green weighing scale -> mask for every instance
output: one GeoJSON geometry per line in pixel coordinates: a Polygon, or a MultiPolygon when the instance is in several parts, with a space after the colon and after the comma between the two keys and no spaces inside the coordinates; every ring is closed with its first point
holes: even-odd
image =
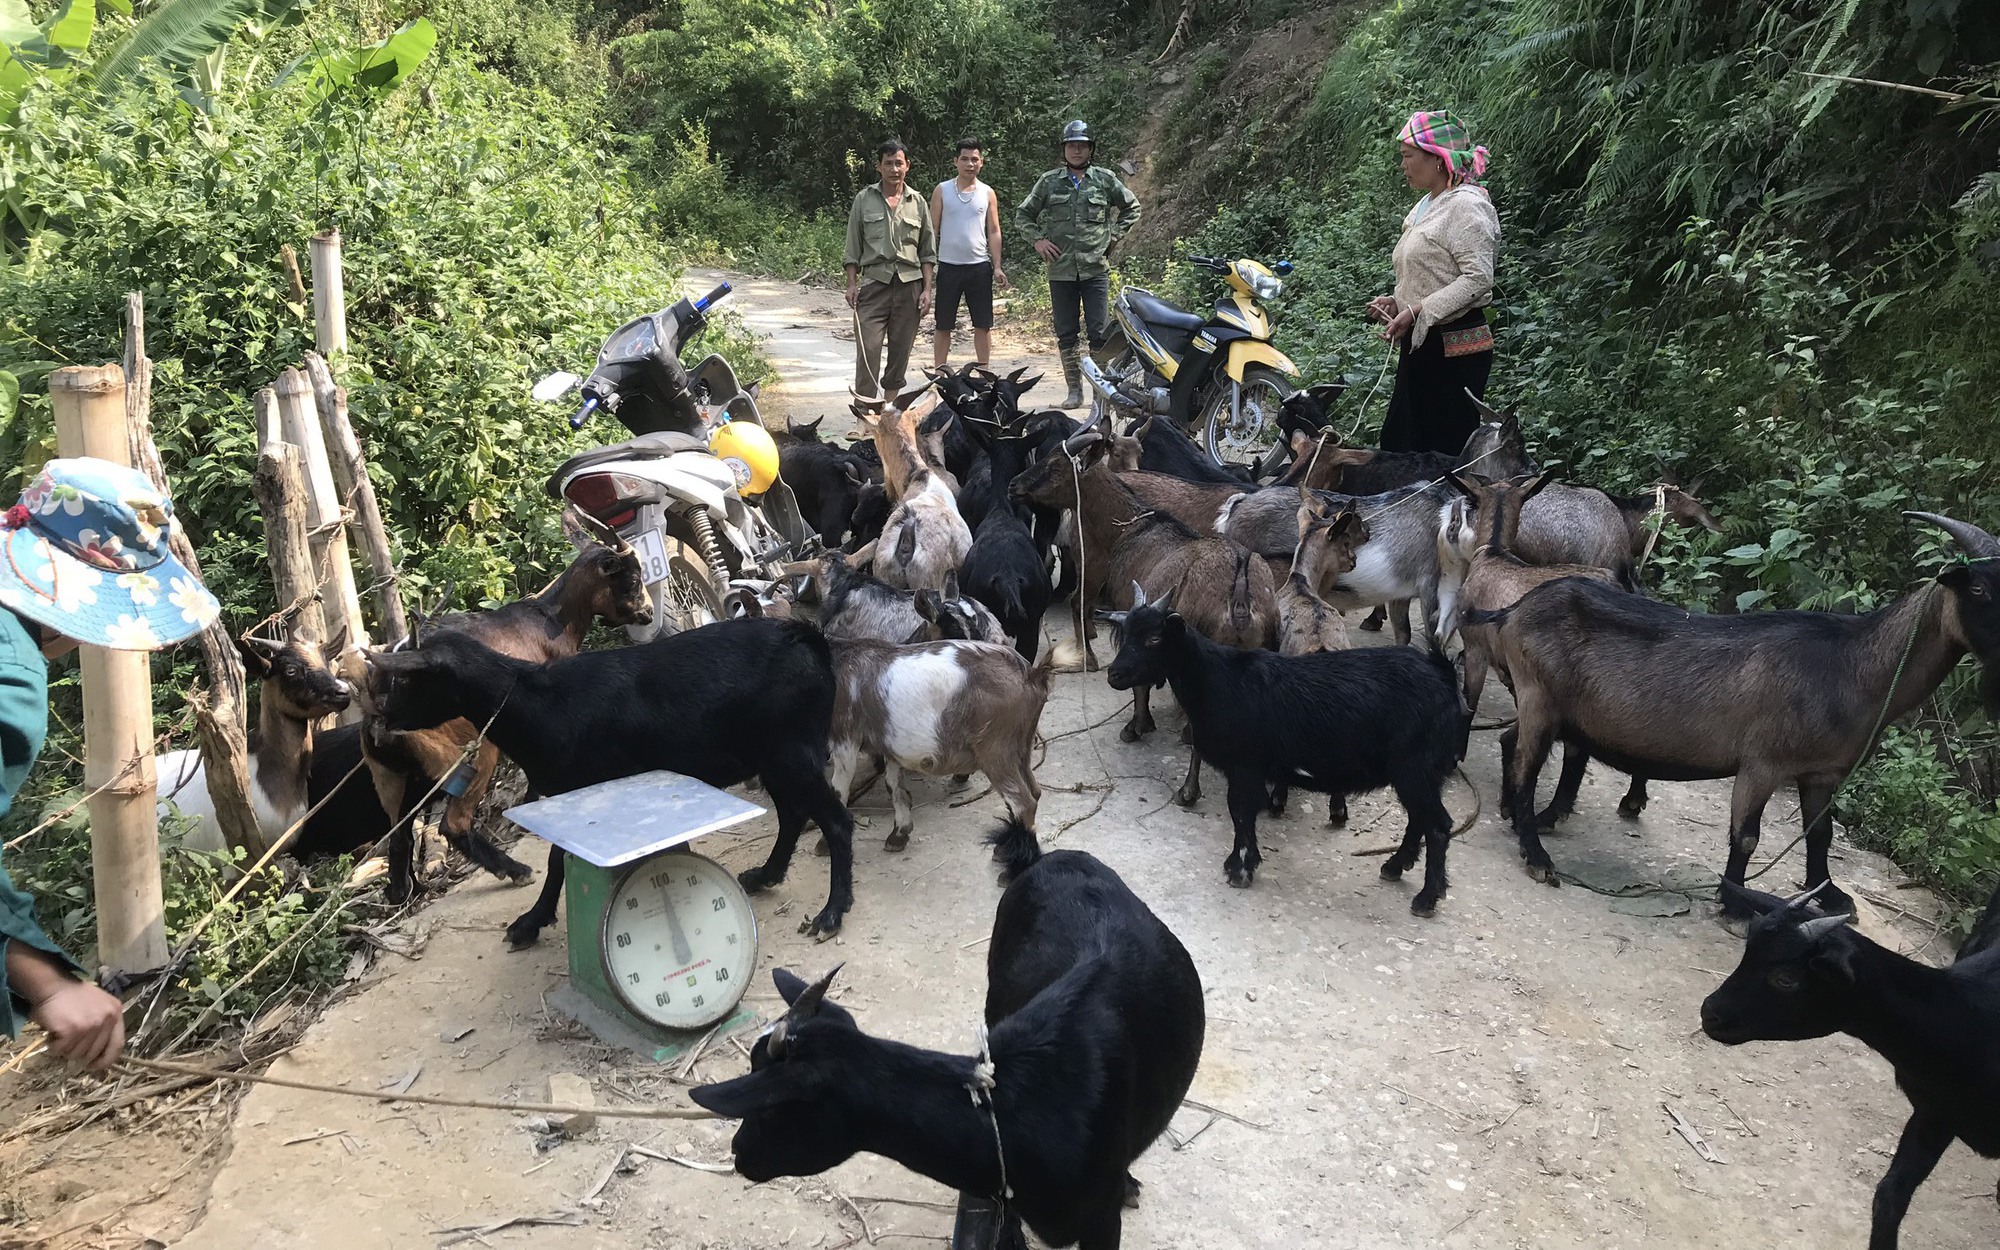
{"type": "Polygon", "coordinates": [[[685,847],[694,838],[751,820],[766,810],[690,777],[660,770],[595,785],[508,809],[506,816],[567,853],[564,902],[569,964],[568,984],[548,994],[549,1003],[604,1041],[664,1062],[683,1054],[711,1029],[726,1033],[756,1018],[738,1006],[757,965],[757,925],[750,900],[727,868],[685,847]]]}

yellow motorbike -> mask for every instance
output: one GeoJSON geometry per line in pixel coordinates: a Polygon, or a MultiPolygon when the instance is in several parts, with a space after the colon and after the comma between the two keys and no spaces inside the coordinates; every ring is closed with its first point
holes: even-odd
{"type": "Polygon", "coordinates": [[[1197,440],[1218,464],[1244,464],[1261,476],[1285,456],[1279,422],[1279,406],[1298,390],[1299,369],[1271,344],[1271,324],[1262,302],[1276,300],[1292,267],[1287,260],[1268,267],[1256,260],[1190,256],[1187,263],[1220,275],[1229,289],[1206,318],[1183,310],[1139,287],[1125,287],[1112,304],[1113,334],[1099,356],[1110,363],[1100,368],[1087,363],[1085,371],[1096,391],[1092,413],[1121,409],[1167,415],[1197,440]]]}

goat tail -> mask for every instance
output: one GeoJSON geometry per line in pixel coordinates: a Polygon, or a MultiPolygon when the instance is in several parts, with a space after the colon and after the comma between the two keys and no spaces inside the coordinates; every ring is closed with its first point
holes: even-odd
{"type": "Polygon", "coordinates": [[[996,860],[1002,865],[1002,878],[1011,882],[1019,877],[1040,860],[1044,851],[1035,832],[1019,819],[1011,814],[1002,826],[987,836],[986,843],[993,847],[996,860]]]}
{"type": "Polygon", "coordinates": [[[1476,608],[1465,608],[1458,613],[1458,623],[1460,627],[1467,625],[1479,626],[1491,625],[1497,628],[1504,626],[1511,614],[1515,605],[1492,610],[1476,608]]]}
{"type": "Polygon", "coordinates": [[[1248,635],[1254,618],[1254,603],[1251,582],[1251,561],[1262,558],[1245,547],[1239,546],[1235,550],[1236,566],[1230,589],[1229,614],[1233,631],[1240,637],[1248,635]]]}
{"type": "Polygon", "coordinates": [[[1057,666],[1057,653],[1059,649],[1056,645],[1049,645],[1042,648],[1039,658],[1030,667],[1027,674],[1030,685],[1039,690],[1045,700],[1051,685],[1052,676],[1057,666]]]}

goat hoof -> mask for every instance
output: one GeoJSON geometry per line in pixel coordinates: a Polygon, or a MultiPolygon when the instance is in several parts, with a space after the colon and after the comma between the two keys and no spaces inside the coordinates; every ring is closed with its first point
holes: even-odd
{"type": "Polygon", "coordinates": [[[1330,800],[1328,822],[1329,826],[1335,828],[1345,828],[1349,818],[1347,806],[1344,799],[1338,799],[1330,800]]]}
{"type": "Polygon", "coordinates": [[[826,857],[830,855],[830,845],[823,834],[817,839],[811,851],[815,856],[826,857]]]}
{"type": "Polygon", "coordinates": [[[1084,671],[1089,672],[1095,672],[1099,671],[1099,664],[1094,654],[1087,652],[1084,661],[1084,671]]]}
{"type": "Polygon", "coordinates": [[[1126,743],[1134,743],[1139,741],[1143,734],[1137,727],[1135,722],[1129,722],[1121,728],[1119,735],[1120,741],[1126,743]]]}
{"type": "Polygon", "coordinates": [[[1229,885],[1235,888],[1248,888],[1253,884],[1254,876],[1254,869],[1246,867],[1233,867],[1225,865],[1225,871],[1229,885]]]}
{"type": "Polygon", "coordinates": [[[1530,863],[1525,867],[1528,874],[1533,880],[1552,886],[1560,886],[1560,880],[1552,863],[1530,863]]]}
{"type": "Polygon", "coordinates": [[[1617,809],[1618,815],[1622,818],[1628,820],[1638,820],[1643,813],[1645,805],[1643,803],[1637,804],[1631,804],[1621,799],[1617,809]]]}
{"type": "Polygon", "coordinates": [[[1184,786],[1176,791],[1175,802],[1182,807],[1192,807],[1200,799],[1200,790],[1198,786],[1192,787],[1184,786]]]}
{"type": "Polygon", "coordinates": [[[843,913],[829,906],[817,916],[801,923],[799,927],[799,933],[812,937],[816,942],[823,942],[837,935],[841,926],[843,913]]]}
{"type": "Polygon", "coordinates": [[[392,876],[384,885],[384,900],[392,905],[400,906],[408,901],[412,895],[414,889],[412,881],[407,878],[398,879],[392,876]]]}
{"type": "Polygon", "coordinates": [[[757,893],[783,880],[782,875],[772,875],[767,877],[764,866],[756,866],[739,872],[737,880],[739,884],[746,892],[757,893]]]}
{"type": "Polygon", "coordinates": [[[1137,1209],[1141,1197],[1142,1183],[1128,1173],[1125,1179],[1124,1207],[1128,1209],[1137,1209]]]}
{"type": "Polygon", "coordinates": [[[1360,623],[1359,628],[1369,632],[1380,632],[1384,627],[1384,618],[1378,614],[1372,614],[1360,623]]]}
{"type": "Polygon", "coordinates": [[[1392,856],[1383,863],[1379,873],[1383,879],[1392,881],[1400,880],[1410,865],[1399,856],[1392,856]]]}
{"type": "Polygon", "coordinates": [[[1552,807],[1536,814],[1537,827],[1544,831],[1551,830],[1571,813],[1571,809],[1559,809],[1552,807]]]}
{"type": "Polygon", "coordinates": [[[522,916],[511,923],[505,931],[505,938],[510,950],[519,951],[537,944],[540,932],[545,922],[529,916],[522,916]]]}
{"type": "Polygon", "coordinates": [[[1858,914],[1851,897],[1844,891],[1828,881],[1815,897],[1814,904],[1824,915],[1846,914],[1853,915],[1858,914]]]}
{"type": "Polygon", "coordinates": [[[1285,813],[1286,804],[1282,801],[1269,803],[1266,810],[1271,817],[1283,817],[1285,813]]]}
{"type": "Polygon", "coordinates": [[[884,850],[890,852],[900,852],[906,849],[909,842],[910,830],[893,830],[884,841],[884,850]]]}
{"type": "Polygon", "coordinates": [[[524,885],[534,877],[533,869],[526,865],[510,859],[505,867],[501,870],[501,874],[509,884],[517,886],[524,885]]]}
{"type": "Polygon", "coordinates": [[[1412,914],[1424,918],[1432,918],[1435,914],[1438,899],[1426,893],[1420,893],[1412,899],[1411,908],[1412,914]]]}

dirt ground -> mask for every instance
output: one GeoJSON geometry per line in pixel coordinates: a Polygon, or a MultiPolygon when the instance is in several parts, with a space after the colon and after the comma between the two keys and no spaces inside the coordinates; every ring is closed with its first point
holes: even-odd
{"type": "MultiPolygon", "coordinates": [[[[1386,794],[1353,800],[1349,829],[1328,831],[1319,795],[1260,825],[1266,861],[1253,889],[1228,889],[1220,872],[1230,836],[1217,777],[1192,811],[1171,803],[1183,764],[1171,699],[1155,700],[1162,729],[1139,745],[1118,742],[1124,703],[1096,673],[1059,675],[1044,715],[1043,834],[1114,866],[1187,944],[1207,987],[1207,1045],[1192,1095],[1193,1105],[1135,1166],[1146,1196],[1124,1225],[1131,1247],[1661,1247],[1791,1243],[1861,1247],[1872,1193],[1908,1112],[1882,1060],[1849,1039],[1724,1049],[1698,1034],[1697,1008],[1741,954],[1705,903],[1654,894],[1636,902],[1529,881],[1493,811],[1498,759],[1492,733],[1475,733],[1465,772],[1445,796],[1455,815],[1482,810],[1451,850],[1452,890],[1432,921],[1408,914],[1409,884],[1382,883],[1369,850],[1393,841],[1400,815],[1386,794]],[[1679,1113],[1718,1156],[1707,1162],[1672,1128],[1679,1113]]],[[[592,1133],[543,1151],[528,1117],[502,1112],[442,1110],[262,1087],[242,1098],[210,1184],[197,1150],[227,1118],[217,1109],[206,1131],[159,1129],[158,1145],[113,1163],[58,1159],[35,1178],[43,1231],[66,1222],[47,1206],[52,1178],[71,1178],[65,1201],[109,1210],[187,1168],[176,1202],[132,1208],[129,1226],[187,1250],[445,1246],[456,1228],[540,1216],[563,1222],[484,1231],[485,1244],[552,1250],[636,1246],[697,1250],[945,1243],[951,1193],[880,1158],[861,1156],[820,1178],[752,1186],[725,1172],[731,1124],[602,1120],[592,1133]],[[697,1166],[649,1158],[617,1171],[633,1143],[697,1166]]],[[[646,1064],[583,1036],[545,1006],[567,973],[560,927],[529,953],[509,954],[499,935],[531,894],[475,877],[414,917],[421,957],[382,956],[359,988],[311,1027],[273,1073],[372,1091],[413,1073],[415,1094],[544,1100],[553,1072],[584,1075],[600,1103],[682,1104],[683,1084],[733,1076],[747,1066],[736,1044],[718,1041],[689,1071],[646,1064]]],[[[825,896],[825,860],[801,854],[788,882],[757,900],[763,963],[812,974],[845,960],[835,995],[873,1033],[970,1053],[984,988],[984,947],[998,890],[981,836],[1003,811],[977,776],[966,789],[917,780],[918,826],[907,852],[884,852],[888,804],[879,787],[858,802],[856,905],[838,939],[817,945],[795,931],[825,896]]],[[[1724,856],[1725,787],[1660,784],[1639,822],[1615,816],[1623,779],[1594,772],[1550,851],[1564,870],[1601,885],[1709,880],[1724,856]]],[[[1955,1145],[1912,1206],[1905,1244],[1959,1250],[1996,1244],[1995,1167],[1955,1145]]],[[[1881,859],[1837,844],[1835,873],[1863,897],[1863,930],[1935,961],[1949,956],[1922,917],[1930,905],[1881,859]]],[[[822,384],[797,363],[811,349],[849,369],[852,349],[796,329],[774,354],[794,362],[773,398],[809,420],[822,384]]],[[[828,293],[746,281],[738,299],[759,328],[825,316],[828,293]]],[[[768,817],[698,844],[733,870],[761,860],[773,828],[768,817]]],[[[1765,854],[1790,842],[1797,813],[1774,802],[1765,854]]],[[[768,1016],[780,1003],[762,971],[745,1001],[768,1016]]],[[[1786,889],[1803,871],[1796,851],[1762,882],[1786,889]]],[[[1496,683],[1483,712],[1510,712],[1496,683]]]]}

